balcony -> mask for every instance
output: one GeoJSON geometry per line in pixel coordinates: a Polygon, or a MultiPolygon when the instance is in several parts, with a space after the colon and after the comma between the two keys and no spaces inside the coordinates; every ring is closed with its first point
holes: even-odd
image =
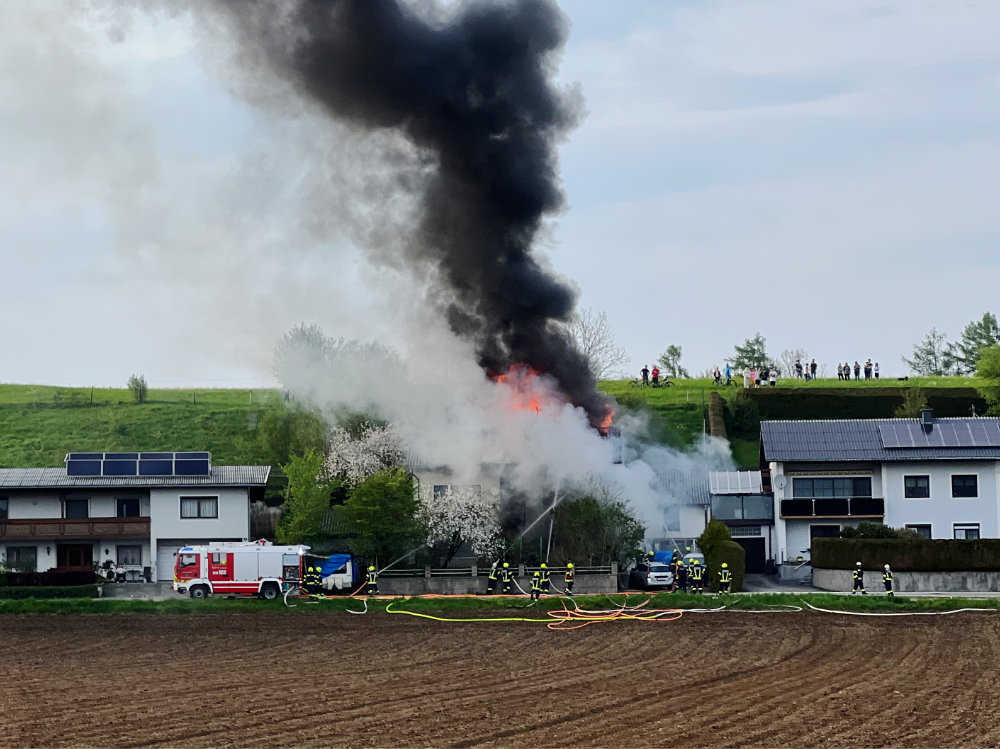
{"type": "Polygon", "coordinates": [[[780,512],[781,518],[842,518],[846,517],[867,518],[884,518],[884,499],[879,497],[821,498],[798,498],[781,500],[780,512]]]}
{"type": "Polygon", "coordinates": [[[39,538],[51,539],[135,538],[150,537],[150,517],[130,517],[128,518],[80,518],[26,519],[0,520],[0,538],[8,541],[39,538]]]}
{"type": "Polygon", "coordinates": [[[712,517],[721,520],[732,520],[772,522],[774,514],[773,497],[770,493],[762,495],[713,495],[711,501],[712,517]]]}

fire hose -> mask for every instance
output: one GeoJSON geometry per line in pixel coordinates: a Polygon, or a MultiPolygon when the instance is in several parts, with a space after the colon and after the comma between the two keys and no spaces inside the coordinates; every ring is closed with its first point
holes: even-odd
{"type": "Polygon", "coordinates": [[[840,614],[858,616],[880,616],[885,617],[908,616],[922,616],[945,615],[955,614],[963,612],[991,612],[996,613],[999,609],[991,608],[961,608],[952,610],[938,611],[910,612],[868,612],[848,611],[830,610],[814,606],[807,602],[802,602],[811,609],[819,612],[833,614],[840,614]]]}

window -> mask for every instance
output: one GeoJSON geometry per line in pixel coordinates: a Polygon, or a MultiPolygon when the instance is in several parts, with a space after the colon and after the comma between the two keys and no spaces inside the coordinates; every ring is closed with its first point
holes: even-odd
{"type": "Polygon", "coordinates": [[[954,524],[954,538],[961,540],[978,540],[980,537],[979,524],[954,524]]]}
{"type": "Polygon", "coordinates": [[[195,566],[198,562],[198,556],[194,554],[183,554],[179,556],[179,567],[186,567],[195,566]]]}
{"type": "Polygon", "coordinates": [[[932,535],[932,526],[929,524],[906,524],[905,528],[916,532],[925,539],[931,539],[932,535]]]}
{"type": "Polygon", "coordinates": [[[180,497],[180,517],[183,519],[206,518],[218,518],[218,497],[180,497]]]}
{"type": "Polygon", "coordinates": [[[810,540],[817,538],[838,538],[841,530],[839,525],[810,525],[810,540]]]}
{"type": "Polygon", "coordinates": [[[904,498],[929,498],[930,494],[929,489],[929,475],[920,475],[918,476],[904,476],[904,498]]]}
{"type": "Polygon", "coordinates": [[[7,497],[0,497],[0,521],[4,521],[8,519],[8,507],[9,501],[7,497]]]}
{"type": "Polygon", "coordinates": [[[16,546],[7,546],[6,555],[6,565],[8,569],[15,570],[19,572],[33,572],[37,570],[37,547],[29,546],[20,547],[16,546]]]}
{"type": "Polygon", "coordinates": [[[871,477],[816,477],[814,478],[793,478],[793,497],[810,498],[835,498],[872,497],[871,477]]]}
{"type": "Polygon", "coordinates": [[[762,535],[761,526],[756,525],[754,526],[734,526],[730,527],[731,537],[753,537],[762,535]]]}
{"type": "Polygon", "coordinates": [[[64,517],[68,519],[75,518],[89,518],[89,500],[85,499],[66,499],[64,502],[64,517]]]}
{"type": "Polygon", "coordinates": [[[974,474],[972,475],[952,475],[951,479],[952,485],[952,497],[959,498],[973,498],[978,497],[978,476],[974,474]]]}
{"type": "Polygon", "coordinates": [[[116,501],[116,517],[121,518],[138,517],[140,513],[140,500],[137,498],[118,498],[116,501]]]}
{"type": "Polygon", "coordinates": [[[142,557],[141,552],[142,547],[138,545],[130,546],[125,546],[119,545],[117,548],[117,561],[119,565],[134,566],[141,566],[141,561],[142,557]]]}

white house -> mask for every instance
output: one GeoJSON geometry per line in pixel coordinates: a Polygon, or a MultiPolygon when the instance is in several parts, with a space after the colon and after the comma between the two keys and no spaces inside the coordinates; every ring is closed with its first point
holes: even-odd
{"type": "Polygon", "coordinates": [[[837,420],[822,421],[764,421],[761,425],[762,474],[773,489],[775,506],[774,547],[783,575],[808,558],[812,538],[837,536],[843,527],[865,521],[910,528],[931,539],[1000,538],[1000,418],[937,418],[926,408],[918,419],[837,420]]]}
{"type": "Polygon", "coordinates": [[[262,494],[271,468],[267,466],[212,466],[210,453],[170,452],[162,453],[69,453],[64,468],[0,469],[0,557],[11,570],[89,569],[108,560],[127,569],[130,579],[172,580],[175,554],[183,545],[212,540],[249,540],[250,502],[262,494]]]}

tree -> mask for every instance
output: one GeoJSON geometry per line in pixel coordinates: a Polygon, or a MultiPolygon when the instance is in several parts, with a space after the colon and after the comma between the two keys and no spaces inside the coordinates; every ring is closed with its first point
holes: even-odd
{"type": "Polygon", "coordinates": [[[288,478],[283,514],[277,529],[276,536],[279,543],[288,544],[306,543],[320,536],[322,522],[329,505],[329,499],[332,487],[329,482],[322,480],[320,475],[323,465],[323,455],[310,449],[304,456],[293,455],[282,468],[288,478]]]}
{"type": "Polygon", "coordinates": [[[781,368],[780,375],[786,378],[795,377],[795,362],[799,361],[805,370],[809,360],[807,352],[802,348],[791,350],[787,349],[783,351],[780,356],[780,364],[781,368]]]}
{"type": "Polygon", "coordinates": [[[419,503],[415,493],[411,475],[399,467],[378,471],[351,489],[344,505],[345,520],[357,534],[354,544],[355,552],[373,563],[377,562],[383,566],[393,563],[410,551],[414,551],[425,544],[426,534],[421,522],[419,503]]]}
{"type": "Polygon", "coordinates": [[[402,448],[391,425],[385,424],[367,424],[362,427],[357,427],[358,433],[356,438],[346,429],[340,426],[332,432],[325,465],[328,478],[339,478],[347,487],[353,487],[380,471],[403,466],[404,457],[402,448]]]}
{"type": "Polygon", "coordinates": [[[919,416],[921,410],[927,407],[926,396],[921,388],[905,388],[901,390],[901,402],[894,412],[894,416],[898,418],[915,418],[919,416]]]}
{"type": "Polygon", "coordinates": [[[128,389],[130,390],[135,401],[138,404],[144,403],[147,399],[148,389],[147,383],[144,375],[140,375],[132,374],[128,380],[127,385],[128,389]]]}
{"type": "Polygon", "coordinates": [[[318,325],[302,323],[295,326],[281,337],[276,345],[272,362],[272,372],[285,388],[293,392],[303,392],[326,367],[331,347],[331,342],[318,325]]]}
{"type": "Polygon", "coordinates": [[[963,331],[959,341],[948,347],[948,356],[955,374],[968,375],[977,371],[977,365],[983,349],[1000,344],[1000,329],[996,316],[989,312],[985,312],[981,320],[969,323],[963,331]]]}
{"type": "Polygon", "coordinates": [[[680,363],[682,352],[682,347],[675,345],[669,345],[662,355],[659,357],[658,362],[667,376],[677,378],[686,378],[690,377],[688,372],[680,363]]]}
{"type": "Polygon", "coordinates": [[[731,535],[727,526],[721,520],[713,519],[706,526],[704,530],[698,539],[698,547],[701,549],[705,556],[707,566],[714,566],[715,553],[719,547],[723,542],[731,540],[731,535]]]}
{"type": "Polygon", "coordinates": [[[558,504],[554,510],[553,541],[551,558],[558,563],[572,561],[576,564],[605,564],[618,561],[626,554],[637,547],[644,537],[645,528],[624,498],[608,487],[599,486],[585,496],[558,504]]]}
{"type": "Polygon", "coordinates": [[[766,341],[758,330],[754,337],[748,339],[741,345],[736,345],[733,360],[733,366],[737,371],[747,368],[755,368],[759,369],[767,365],[771,359],[766,350],[766,341]]]}
{"type": "Polygon", "coordinates": [[[266,411],[259,421],[257,429],[257,441],[267,460],[273,465],[283,465],[294,455],[303,455],[311,450],[323,455],[326,445],[326,423],[319,415],[311,411],[299,408],[277,408],[266,411]]]}
{"type": "Polygon", "coordinates": [[[570,329],[579,349],[587,358],[591,371],[598,380],[605,379],[619,366],[629,362],[624,350],[616,345],[608,325],[606,313],[602,312],[597,316],[590,308],[584,308],[574,315],[570,324],[570,329]]]}
{"type": "Polygon", "coordinates": [[[462,544],[467,542],[472,552],[478,556],[494,556],[500,550],[502,539],[499,512],[499,497],[483,491],[482,487],[477,486],[449,486],[445,492],[423,499],[421,511],[427,531],[426,543],[428,547],[436,548],[442,559],[442,565],[446,568],[462,544]]]}
{"type": "Polygon", "coordinates": [[[1000,415],[1000,346],[991,346],[984,349],[981,353],[978,363],[976,375],[983,383],[977,386],[979,391],[990,406],[989,412],[993,415],[1000,415]]]}
{"type": "Polygon", "coordinates": [[[944,376],[953,373],[951,362],[945,335],[933,328],[926,335],[922,341],[914,346],[912,358],[901,357],[903,361],[915,374],[922,375],[944,376]]]}

